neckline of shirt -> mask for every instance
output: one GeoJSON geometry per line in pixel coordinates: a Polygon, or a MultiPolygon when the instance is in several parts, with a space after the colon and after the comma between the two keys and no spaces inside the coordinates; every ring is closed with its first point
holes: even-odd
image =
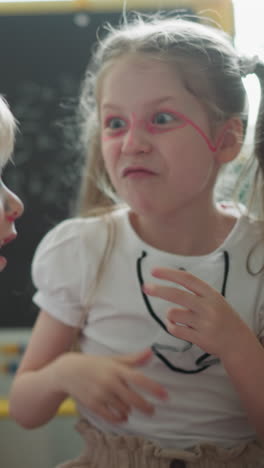
{"type": "Polygon", "coordinates": [[[247,216],[245,214],[241,214],[237,219],[233,227],[225,239],[223,243],[219,245],[216,249],[204,255],[190,256],[181,255],[168,252],[158,249],[142,240],[136,232],[131,224],[129,215],[130,211],[130,207],[123,207],[118,210],[114,212],[116,216],[121,218],[120,221],[123,220],[124,226],[126,232],[129,236],[131,247],[133,242],[134,248],[140,249],[149,253],[155,255],[155,257],[159,257],[177,260],[181,260],[185,262],[191,261],[192,262],[204,260],[208,259],[217,255],[222,254],[224,250],[229,250],[233,244],[234,240],[237,242],[239,232],[240,233],[244,233],[242,226],[245,222],[247,220],[247,216]]]}

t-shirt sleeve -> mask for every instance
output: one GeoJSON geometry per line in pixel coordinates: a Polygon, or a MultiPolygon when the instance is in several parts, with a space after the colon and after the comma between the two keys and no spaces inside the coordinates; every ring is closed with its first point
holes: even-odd
{"type": "Polygon", "coordinates": [[[93,270],[91,263],[87,269],[87,257],[84,262],[85,255],[83,238],[82,234],[85,224],[84,220],[73,219],[61,223],[49,232],[41,241],[35,253],[32,264],[32,279],[37,291],[33,297],[33,302],[41,308],[45,310],[55,318],[71,326],[80,326],[82,322],[85,311],[85,302],[91,281],[88,272],[93,270]]]}

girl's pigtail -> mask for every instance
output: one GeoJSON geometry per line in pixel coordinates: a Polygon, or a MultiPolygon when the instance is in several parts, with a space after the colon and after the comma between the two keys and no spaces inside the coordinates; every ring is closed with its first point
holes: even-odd
{"type": "Polygon", "coordinates": [[[264,63],[258,60],[255,66],[255,73],[259,80],[261,92],[261,97],[260,101],[258,114],[255,127],[254,148],[253,152],[256,158],[258,163],[257,168],[255,175],[255,182],[254,186],[255,194],[255,199],[257,204],[257,208],[261,219],[264,220],[264,63]]]}
{"type": "Polygon", "coordinates": [[[264,174],[264,63],[259,61],[256,65],[255,72],[259,80],[261,91],[261,96],[258,115],[256,123],[255,138],[255,153],[258,159],[260,166],[264,174]]]}
{"type": "MultiPolygon", "coordinates": [[[[250,73],[255,73],[259,80],[261,92],[261,95],[258,113],[255,128],[254,145],[253,154],[257,163],[253,183],[252,193],[250,203],[259,219],[264,220],[264,63],[258,59],[254,58],[252,64],[251,68],[244,76],[250,73]]],[[[261,265],[257,270],[252,268],[252,257],[258,247],[263,244],[263,236],[253,246],[248,255],[247,262],[247,270],[251,275],[256,276],[264,271],[264,265],[261,265]]]]}

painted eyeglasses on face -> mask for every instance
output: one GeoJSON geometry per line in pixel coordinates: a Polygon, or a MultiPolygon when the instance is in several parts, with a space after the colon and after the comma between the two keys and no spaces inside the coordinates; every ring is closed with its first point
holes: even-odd
{"type": "Polygon", "coordinates": [[[222,132],[214,144],[209,137],[205,133],[195,122],[184,114],[180,112],[169,109],[163,109],[152,114],[149,120],[141,119],[137,119],[136,114],[132,112],[130,120],[115,114],[109,114],[103,119],[102,126],[102,140],[105,141],[122,136],[128,132],[133,132],[135,129],[140,128],[151,134],[157,134],[179,130],[189,125],[201,136],[211,151],[216,152],[220,144],[227,129],[227,125],[224,127],[222,132]]]}

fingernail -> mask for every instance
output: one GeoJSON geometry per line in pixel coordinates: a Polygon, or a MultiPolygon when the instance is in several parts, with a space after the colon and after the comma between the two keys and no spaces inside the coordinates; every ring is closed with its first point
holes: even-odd
{"type": "Polygon", "coordinates": [[[167,399],[169,395],[168,394],[166,391],[163,391],[160,396],[161,396],[162,399],[167,399]]]}
{"type": "Polygon", "coordinates": [[[158,393],[158,397],[162,399],[166,399],[168,396],[168,395],[167,391],[163,388],[161,389],[160,389],[158,393]]]}
{"type": "Polygon", "coordinates": [[[173,325],[171,321],[167,319],[164,320],[164,321],[167,328],[169,328],[173,325]]]}
{"type": "Polygon", "coordinates": [[[150,284],[145,284],[142,286],[142,290],[146,293],[148,294],[149,293],[151,294],[154,290],[154,286],[150,284]]]}

